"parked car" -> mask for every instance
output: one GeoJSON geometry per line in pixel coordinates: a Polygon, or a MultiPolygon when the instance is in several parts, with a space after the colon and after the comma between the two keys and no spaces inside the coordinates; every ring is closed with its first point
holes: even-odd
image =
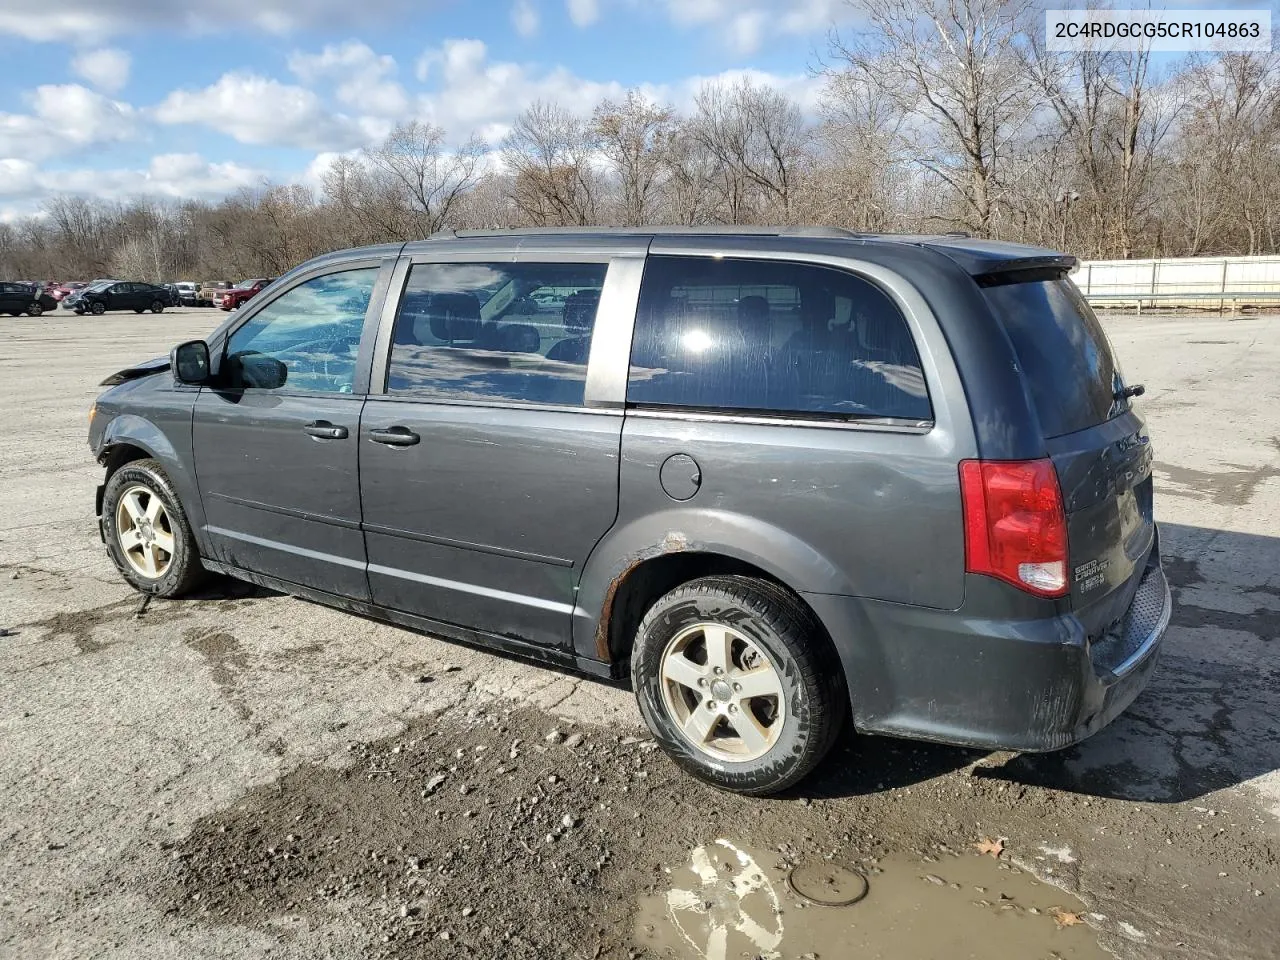
{"type": "Polygon", "coordinates": [[[159,285],[164,290],[167,295],[167,300],[165,305],[171,307],[176,307],[181,305],[181,298],[179,289],[177,285],[172,283],[164,283],[159,285]]]}
{"type": "Polygon", "coordinates": [[[56,299],[35,285],[12,281],[0,282],[0,312],[7,313],[15,317],[25,313],[30,316],[35,317],[42,315],[45,311],[55,310],[57,306],[56,299]]]}
{"type": "Polygon", "coordinates": [[[214,307],[218,306],[223,292],[231,288],[232,284],[227,281],[203,281],[197,285],[200,296],[197,306],[203,306],[214,307]]]}
{"type": "Polygon", "coordinates": [[[222,292],[217,304],[222,310],[227,311],[238,309],[264,289],[268,285],[273,282],[275,278],[258,278],[244,281],[232,288],[222,292]]]}
{"type": "Polygon", "coordinates": [[[190,281],[181,281],[174,284],[177,291],[178,305],[192,307],[199,305],[200,296],[199,285],[190,281]]]}
{"type": "Polygon", "coordinates": [[[109,310],[133,309],[137,314],[149,310],[153,313],[161,313],[169,303],[170,293],[162,287],[146,283],[106,280],[95,282],[64,299],[63,305],[79,314],[89,313],[100,315],[109,310]]]}
{"type": "Polygon", "coordinates": [[[1057,750],[1099,731],[1129,704],[1149,680],[1172,608],[1153,517],[1150,438],[1099,322],[1069,277],[1075,258],[1044,249],[957,237],[873,237],[829,229],[652,230],[483,232],[331,254],[301,265],[209,336],[109,378],[90,418],[89,443],[106,473],[95,504],[107,550],[124,579],[146,595],[180,596],[211,570],[340,608],[603,677],[630,677],[642,715],[662,748],[684,769],[723,788],[764,795],[794,784],[822,759],[849,715],[858,731],[1017,751],[1057,750]],[[561,322],[525,315],[547,290],[561,291],[561,322]]]}
{"type": "Polygon", "coordinates": [[[52,289],[48,291],[55,301],[61,302],[72,293],[82,289],[89,284],[82,282],[65,282],[56,286],[52,289]]]}

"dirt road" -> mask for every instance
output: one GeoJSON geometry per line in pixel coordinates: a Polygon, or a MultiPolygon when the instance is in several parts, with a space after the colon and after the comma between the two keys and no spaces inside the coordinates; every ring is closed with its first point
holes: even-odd
{"type": "Polygon", "coordinates": [[[1144,407],[1157,448],[1157,513],[1177,608],[1153,686],[1109,730],[1063,754],[1016,758],[847,735],[821,773],[784,800],[750,800],[715,792],[677,774],[647,739],[627,690],[553,672],[232,583],[134,617],[138,600],[115,575],[98,541],[91,509],[98,473],[85,444],[86,412],[102,376],[214,326],[213,311],[4,322],[0,336],[0,629],[0,957],[6,958],[421,957],[1096,957],[1100,947],[1124,957],[1280,957],[1280,357],[1280,318],[1106,320],[1130,380],[1147,383],[1144,407]],[[855,867],[870,880],[865,897],[850,906],[816,906],[788,886],[813,895],[847,899],[855,867]]]}

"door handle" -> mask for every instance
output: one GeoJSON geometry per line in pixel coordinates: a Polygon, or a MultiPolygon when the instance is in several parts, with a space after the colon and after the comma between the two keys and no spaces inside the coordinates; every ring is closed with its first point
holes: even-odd
{"type": "Polygon", "coordinates": [[[345,439],[350,435],[347,427],[335,425],[325,420],[321,420],[309,424],[304,427],[304,432],[313,437],[332,440],[345,439]]]}
{"type": "Polygon", "coordinates": [[[420,435],[402,426],[394,426],[389,428],[371,430],[368,434],[370,441],[391,446],[411,446],[420,442],[420,435]]]}

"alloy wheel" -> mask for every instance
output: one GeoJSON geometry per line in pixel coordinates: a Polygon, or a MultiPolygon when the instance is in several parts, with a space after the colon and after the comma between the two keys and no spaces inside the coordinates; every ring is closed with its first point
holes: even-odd
{"type": "Polygon", "coordinates": [[[785,720],[785,699],[781,678],[766,651],[735,629],[724,624],[701,622],[681,630],[668,644],[661,661],[661,683],[663,704],[686,739],[700,752],[722,761],[739,762],[758,760],[776,744],[785,720]]]}
{"type": "Polygon", "coordinates": [[[161,579],[172,564],[175,547],[175,538],[170,518],[159,496],[145,486],[137,484],[126,489],[120,497],[116,510],[116,534],[120,548],[126,560],[136,573],[150,579],[161,579]]]}

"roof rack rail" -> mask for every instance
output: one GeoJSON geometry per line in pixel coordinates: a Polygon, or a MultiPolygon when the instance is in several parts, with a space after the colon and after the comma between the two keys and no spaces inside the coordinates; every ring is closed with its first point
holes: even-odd
{"type": "Polygon", "coordinates": [[[737,235],[805,237],[836,239],[860,239],[867,235],[837,227],[806,226],[715,225],[709,226],[678,226],[656,225],[644,226],[516,227],[503,229],[463,230],[446,229],[432,234],[427,239],[464,239],[509,236],[658,235],[699,236],[737,235]]]}

